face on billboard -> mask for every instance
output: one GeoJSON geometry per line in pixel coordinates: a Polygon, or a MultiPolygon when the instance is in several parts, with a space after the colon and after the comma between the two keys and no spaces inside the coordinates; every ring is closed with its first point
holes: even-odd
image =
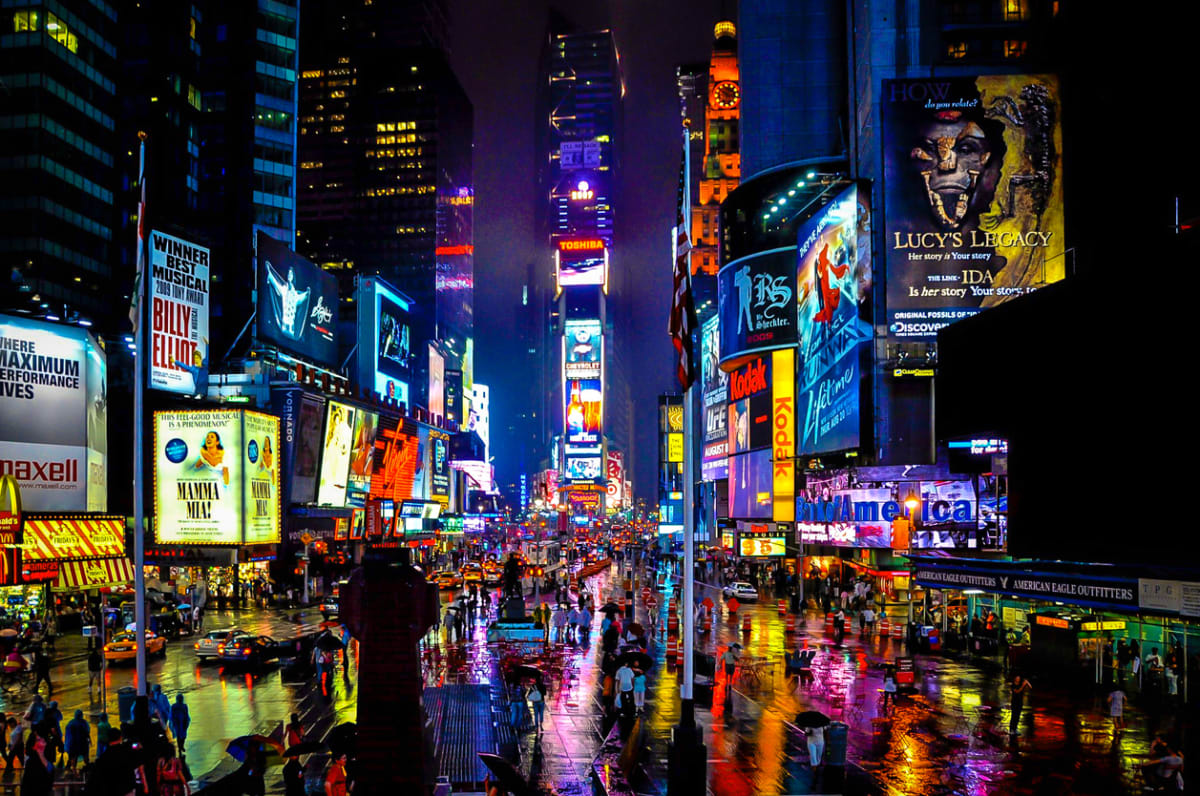
{"type": "MultiPolygon", "coordinates": [[[[198,410],[174,412],[156,412],[154,416],[155,534],[159,544],[240,544],[242,540],[242,512],[245,469],[249,458],[243,446],[242,413],[237,410],[198,410]]],[[[278,442],[277,434],[271,440],[272,450],[278,442]]],[[[255,466],[262,462],[261,451],[255,466]]]]}
{"type": "Polygon", "coordinates": [[[882,94],[885,185],[889,336],[898,339],[933,339],[938,328],[1064,277],[1062,216],[1061,111],[1057,78],[1052,76],[997,75],[884,81],[882,94]]]}
{"type": "Polygon", "coordinates": [[[797,252],[798,316],[801,367],[797,405],[800,419],[799,452],[804,455],[856,448],[860,442],[859,387],[861,375],[858,367],[860,346],[872,338],[872,326],[859,318],[857,212],[857,187],[852,185],[841,192],[798,230],[797,252]]]}
{"type": "Polygon", "coordinates": [[[148,287],[150,298],[150,387],[182,394],[206,394],[208,381],[209,295],[209,249],[158,231],[152,231],[149,240],[150,268],[148,287]]]}
{"type": "Polygon", "coordinates": [[[564,376],[568,378],[582,378],[599,379],[601,375],[601,362],[603,347],[603,338],[601,325],[598,320],[570,320],[565,322],[563,346],[564,376]]]}
{"type": "Polygon", "coordinates": [[[378,414],[358,409],[355,414],[354,433],[354,441],[350,459],[350,467],[348,485],[349,494],[347,499],[354,504],[360,506],[369,490],[371,477],[373,472],[375,443],[378,427],[378,414]]]}
{"type": "Polygon", "coordinates": [[[106,452],[106,362],[104,352],[85,330],[14,317],[0,316],[0,475],[12,474],[20,485],[24,508],[29,511],[103,511],[107,503],[104,456],[106,452]]]}
{"type": "Polygon", "coordinates": [[[244,543],[248,544],[275,543],[281,539],[278,448],[279,440],[279,420],[275,417],[254,412],[245,412],[243,429],[242,470],[245,475],[244,485],[245,529],[244,543]]]}
{"type": "Polygon", "coordinates": [[[593,480],[602,476],[601,458],[597,456],[569,456],[566,461],[566,470],[565,477],[569,480],[593,480]]]}
{"type": "Polygon", "coordinates": [[[771,395],[767,392],[755,396],[731,403],[728,407],[728,425],[730,432],[727,451],[732,455],[771,446],[772,429],[771,424],[771,395]]]}
{"type": "Polygon", "coordinates": [[[399,297],[393,296],[377,285],[377,317],[376,368],[377,374],[407,380],[412,368],[411,335],[407,309],[401,305],[399,297]]]}
{"type": "Polygon", "coordinates": [[[295,445],[295,459],[292,482],[292,501],[298,503],[310,503],[315,501],[320,454],[322,447],[323,417],[324,413],[321,401],[311,396],[306,396],[301,399],[297,421],[295,445]]]}
{"type": "Polygon", "coordinates": [[[356,408],[330,400],[323,439],[317,502],[322,505],[341,506],[346,505],[346,493],[348,482],[348,474],[354,438],[353,432],[357,412],[356,408]]]}
{"type": "Polygon", "coordinates": [[[602,412],[602,387],[599,379],[573,379],[567,381],[565,393],[567,402],[565,416],[566,440],[568,446],[583,447],[599,446],[601,442],[602,412]]]}
{"type": "Polygon", "coordinates": [[[476,382],[472,389],[470,411],[468,417],[468,430],[476,432],[484,444],[485,450],[485,459],[490,445],[490,411],[489,390],[487,386],[476,382]]]}
{"type": "Polygon", "coordinates": [[[338,300],[337,279],[261,231],[257,235],[258,273],[257,331],[259,338],[297,355],[327,366],[337,365],[337,349],[336,335],[338,300]]]}
{"type": "Polygon", "coordinates": [[[772,462],[769,448],[757,451],[729,457],[729,510],[731,518],[744,519],[770,519],[772,514],[772,462]]]}

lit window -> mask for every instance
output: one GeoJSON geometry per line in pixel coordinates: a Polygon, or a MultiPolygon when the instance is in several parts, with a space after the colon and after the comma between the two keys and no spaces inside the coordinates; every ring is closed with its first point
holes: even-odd
{"type": "Polygon", "coordinates": [[[1027,0],[1004,0],[1004,16],[1007,21],[1020,21],[1028,18],[1028,4],[1027,0]]]}
{"type": "Polygon", "coordinates": [[[189,35],[191,39],[195,39],[197,32],[197,21],[194,16],[189,18],[189,35]]]}
{"type": "Polygon", "coordinates": [[[36,32],[38,29],[38,12],[30,10],[15,11],[14,18],[14,31],[19,33],[22,32],[36,32]]]}
{"type": "Polygon", "coordinates": [[[1019,58],[1024,56],[1026,51],[1027,42],[1023,40],[1006,40],[1004,43],[1004,58],[1019,58]]]}
{"type": "Polygon", "coordinates": [[[63,46],[73,53],[78,53],[78,37],[69,30],[65,23],[52,13],[47,13],[46,26],[46,31],[54,41],[63,46]]]}
{"type": "Polygon", "coordinates": [[[952,59],[961,59],[966,57],[967,51],[967,43],[959,41],[948,45],[947,50],[947,56],[952,59]]]}

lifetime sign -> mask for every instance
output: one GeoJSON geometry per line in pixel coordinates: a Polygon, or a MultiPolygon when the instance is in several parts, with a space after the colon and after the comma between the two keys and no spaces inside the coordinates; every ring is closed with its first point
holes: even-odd
{"type": "MultiPolygon", "coordinates": [[[[906,507],[899,501],[853,501],[850,497],[838,495],[829,500],[811,501],[802,497],[797,499],[797,522],[890,522],[903,515],[906,507]]],[[[912,518],[934,522],[970,522],[974,517],[973,501],[965,500],[920,501],[911,512],[912,518]]]]}

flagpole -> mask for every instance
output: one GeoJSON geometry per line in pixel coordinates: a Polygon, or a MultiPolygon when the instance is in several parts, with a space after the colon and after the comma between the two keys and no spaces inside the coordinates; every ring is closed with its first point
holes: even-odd
{"type": "Polygon", "coordinates": [[[145,162],[146,132],[138,132],[140,141],[138,182],[141,195],[138,210],[136,266],[132,316],[135,334],[134,369],[134,473],[133,484],[134,522],[133,537],[134,551],[135,631],[137,640],[136,651],[136,671],[137,695],[143,697],[147,694],[146,671],[146,619],[144,565],[144,426],[145,329],[142,321],[144,314],[145,253],[144,220],[146,195],[145,182],[145,162]]]}

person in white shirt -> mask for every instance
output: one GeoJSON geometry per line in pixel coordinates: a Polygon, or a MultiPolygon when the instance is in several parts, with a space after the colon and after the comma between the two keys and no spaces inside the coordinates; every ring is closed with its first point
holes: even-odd
{"type": "Polygon", "coordinates": [[[815,768],[822,765],[825,746],[824,727],[809,727],[804,730],[806,738],[809,755],[809,763],[811,767],[815,768]]]}
{"type": "Polygon", "coordinates": [[[618,691],[617,706],[619,710],[630,711],[634,708],[633,693],[635,674],[632,668],[626,662],[614,673],[618,691]]]}
{"type": "Polygon", "coordinates": [[[1126,698],[1125,693],[1118,686],[1108,695],[1107,700],[1109,707],[1110,715],[1115,729],[1119,730],[1125,727],[1123,716],[1123,710],[1126,698]]]}

